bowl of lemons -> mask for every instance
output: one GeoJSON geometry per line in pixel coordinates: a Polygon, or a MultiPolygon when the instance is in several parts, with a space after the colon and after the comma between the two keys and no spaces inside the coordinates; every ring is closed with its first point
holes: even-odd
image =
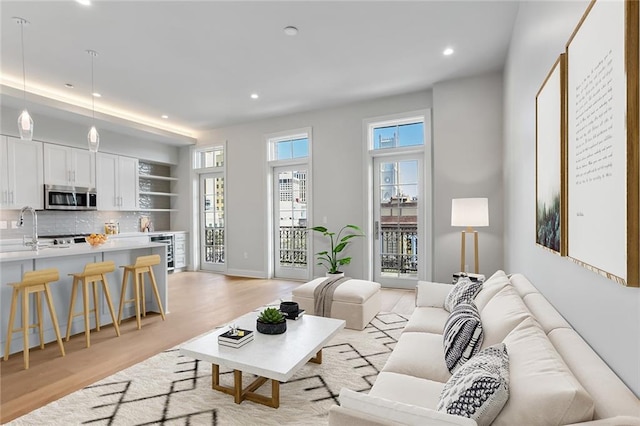
{"type": "Polygon", "coordinates": [[[105,243],[108,239],[106,235],[104,234],[91,234],[85,238],[86,242],[90,244],[93,247],[97,247],[105,243]]]}

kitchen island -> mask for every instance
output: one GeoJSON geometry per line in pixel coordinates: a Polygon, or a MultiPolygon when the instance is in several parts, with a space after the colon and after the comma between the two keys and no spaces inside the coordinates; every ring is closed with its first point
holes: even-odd
{"type": "MultiPolygon", "coordinates": [[[[113,239],[98,247],[93,247],[88,244],[76,244],[68,246],[49,246],[36,251],[23,249],[0,253],[0,323],[1,357],[4,354],[11,300],[12,288],[6,284],[21,281],[23,274],[28,271],[50,268],[59,269],[60,280],[50,285],[53,300],[61,333],[63,337],[66,330],[71,295],[72,279],[68,274],[81,272],[87,263],[107,261],[113,260],[117,270],[106,275],[116,314],[121,294],[123,271],[119,266],[134,264],[138,256],[157,254],[161,257],[160,265],[166,265],[167,249],[166,244],[113,239]]],[[[160,266],[153,268],[164,310],[168,314],[167,269],[160,266]]],[[[112,320],[101,289],[98,300],[101,325],[111,324],[112,320]]],[[[43,317],[45,342],[55,341],[55,335],[49,315],[44,313],[43,317]]],[[[146,284],[146,311],[160,312],[151,291],[150,286],[146,284]]],[[[20,352],[23,348],[22,332],[13,334],[10,353],[20,352]]],[[[83,317],[79,316],[72,320],[71,334],[84,333],[83,317]]],[[[38,329],[33,327],[30,331],[29,341],[31,347],[39,346],[38,329]]],[[[134,304],[127,304],[123,312],[123,319],[135,316],[134,304]]],[[[30,310],[30,324],[36,323],[35,298],[32,298],[30,310]]],[[[76,311],[82,304],[82,292],[78,292],[76,303],[76,311]]],[[[131,299],[132,284],[127,285],[127,299],[131,299]]],[[[93,313],[91,319],[91,328],[96,327],[93,313]]],[[[18,317],[13,328],[19,327],[18,317]]],[[[43,311],[49,309],[43,302],[43,311]]]]}

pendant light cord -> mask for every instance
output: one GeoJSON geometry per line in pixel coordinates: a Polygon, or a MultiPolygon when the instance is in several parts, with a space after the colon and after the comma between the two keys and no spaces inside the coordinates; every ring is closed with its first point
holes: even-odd
{"type": "Polygon", "coordinates": [[[21,29],[21,39],[22,59],[23,81],[23,96],[24,106],[26,110],[26,76],[25,67],[24,46],[24,42],[23,29],[25,21],[23,19],[19,19],[19,21],[21,29]]]}
{"type": "Polygon", "coordinates": [[[95,53],[91,53],[91,63],[92,91],[91,95],[92,97],[92,117],[95,125],[95,102],[94,81],[94,61],[95,53]]]}

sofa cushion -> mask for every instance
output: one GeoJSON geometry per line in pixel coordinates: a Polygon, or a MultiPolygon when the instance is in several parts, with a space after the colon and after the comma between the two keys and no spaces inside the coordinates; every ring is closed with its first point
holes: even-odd
{"type": "Polygon", "coordinates": [[[529,294],[539,293],[538,289],[522,274],[513,274],[510,278],[510,283],[523,298],[529,294]]]}
{"type": "Polygon", "coordinates": [[[484,282],[480,292],[479,292],[474,301],[480,312],[482,311],[491,298],[506,286],[510,286],[510,280],[504,272],[505,271],[497,270],[490,278],[484,282]]]}
{"type": "Polygon", "coordinates": [[[514,289],[510,286],[506,286],[495,295],[480,312],[481,319],[483,324],[484,338],[483,347],[487,347],[502,342],[505,337],[520,323],[525,319],[532,317],[523,301],[514,289]]]}
{"type": "Polygon", "coordinates": [[[405,404],[397,401],[359,393],[342,387],[339,398],[342,407],[348,409],[371,415],[378,419],[388,420],[394,424],[422,426],[450,425],[453,426],[475,426],[474,422],[431,409],[409,404],[405,404]]]}
{"type": "Polygon", "coordinates": [[[448,380],[451,375],[446,366],[442,350],[443,344],[443,338],[441,334],[410,332],[403,332],[399,339],[393,351],[387,360],[382,371],[399,373],[444,383],[448,380]]]}
{"type": "Polygon", "coordinates": [[[482,287],[482,281],[472,281],[468,278],[461,278],[452,288],[445,299],[444,308],[450,312],[460,303],[468,303],[472,302],[482,287]]]}
{"type": "Polygon", "coordinates": [[[480,316],[476,307],[473,303],[460,303],[454,308],[445,324],[443,336],[444,354],[445,362],[450,372],[453,373],[473,356],[480,351],[483,340],[483,330],[480,316]]]}
{"type": "Polygon", "coordinates": [[[546,334],[557,328],[572,328],[569,324],[542,294],[538,293],[528,293],[523,299],[527,307],[534,317],[538,322],[546,334]]]}
{"type": "Polygon", "coordinates": [[[444,326],[449,316],[449,312],[448,312],[442,308],[428,307],[417,307],[414,311],[402,332],[426,332],[428,333],[443,334],[444,326]]]}
{"type": "Polygon", "coordinates": [[[591,397],[569,370],[537,322],[532,318],[527,318],[512,331],[504,340],[509,353],[510,367],[510,397],[505,406],[493,423],[496,426],[525,425],[529,426],[548,425],[563,425],[591,420],[593,416],[594,404],[591,397]]]}
{"type": "Polygon", "coordinates": [[[416,294],[415,301],[416,307],[430,307],[443,308],[446,297],[451,290],[452,286],[451,284],[439,283],[424,281],[418,281],[416,288],[416,294]]]}
{"type": "Polygon", "coordinates": [[[479,426],[490,425],[503,408],[509,397],[509,357],[505,345],[501,343],[484,349],[460,368],[449,380],[444,386],[437,410],[450,414],[470,418],[476,421],[479,426]]]}
{"type": "Polygon", "coordinates": [[[435,410],[440,399],[440,396],[444,387],[444,383],[434,381],[403,374],[383,371],[377,376],[374,384],[369,394],[374,396],[398,401],[404,403],[429,408],[435,410]]]}

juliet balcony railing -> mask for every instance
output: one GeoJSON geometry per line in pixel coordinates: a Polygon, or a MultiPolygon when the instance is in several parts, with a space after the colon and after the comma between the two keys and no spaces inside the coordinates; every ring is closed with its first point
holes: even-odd
{"type": "Polygon", "coordinates": [[[388,227],[383,224],[381,228],[380,245],[381,268],[383,273],[408,274],[412,275],[417,274],[418,256],[418,242],[417,227],[414,225],[408,225],[388,227]]]}
{"type": "Polygon", "coordinates": [[[225,263],[225,237],[224,228],[213,228],[207,227],[205,230],[205,262],[210,263],[219,263],[217,264],[225,263]]]}
{"type": "Polygon", "coordinates": [[[307,234],[306,227],[302,226],[281,226],[279,231],[280,237],[280,257],[279,261],[281,266],[305,268],[307,264],[307,234]]]}

